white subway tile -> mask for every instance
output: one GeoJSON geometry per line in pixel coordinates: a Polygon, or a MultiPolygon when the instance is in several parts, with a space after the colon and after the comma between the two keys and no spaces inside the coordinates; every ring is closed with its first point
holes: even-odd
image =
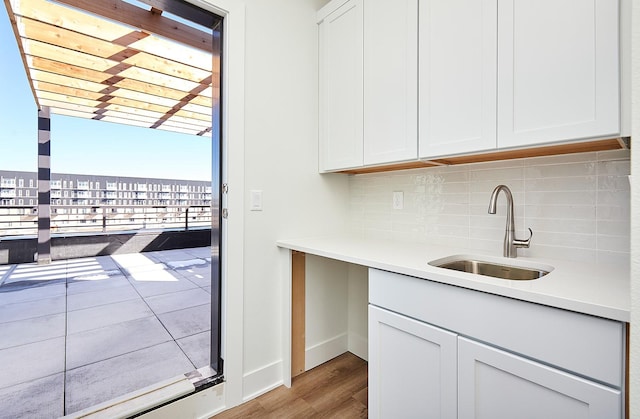
{"type": "Polygon", "coordinates": [[[551,165],[539,165],[526,167],[524,172],[526,179],[567,177],[585,176],[596,175],[596,163],[591,161],[588,162],[570,163],[551,165]]]}
{"type": "Polygon", "coordinates": [[[512,159],[510,160],[497,161],[491,162],[487,162],[475,163],[464,165],[471,171],[478,170],[495,169],[499,169],[517,167],[524,167],[526,159],[512,159]]]}
{"type": "Polygon", "coordinates": [[[630,223],[630,207],[628,203],[625,205],[619,206],[615,206],[599,205],[597,208],[597,218],[601,220],[624,221],[630,223]]]}
{"type": "Polygon", "coordinates": [[[544,206],[532,205],[525,205],[525,213],[527,217],[539,218],[564,219],[570,219],[595,220],[596,216],[596,207],[588,205],[548,205],[544,206]]]}
{"type": "Polygon", "coordinates": [[[628,207],[630,204],[630,192],[626,190],[609,191],[607,190],[597,190],[597,204],[599,207],[604,206],[609,206],[628,207]]]}
{"type": "Polygon", "coordinates": [[[629,148],[624,150],[616,150],[602,151],[597,153],[597,159],[601,161],[610,160],[630,160],[630,152],[629,148]]]}
{"type": "Polygon", "coordinates": [[[585,191],[594,190],[596,187],[596,176],[585,176],[581,177],[549,178],[531,179],[527,179],[525,185],[525,192],[536,191],[577,191],[575,190],[585,191]]]}
{"type": "Polygon", "coordinates": [[[515,180],[519,180],[524,179],[524,167],[510,167],[506,168],[485,169],[479,170],[478,169],[470,171],[470,180],[473,182],[482,182],[491,181],[495,183],[497,181],[503,181],[504,179],[515,180]]]}
{"type": "Polygon", "coordinates": [[[540,245],[549,246],[559,246],[575,248],[592,249],[596,249],[597,245],[596,236],[592,234],[586,234],[563,232],[549,232],[541,231],[535,233],[535,243],[540,245]]]}
{"type": "Polygon", "coordinates": [[[630,237],[630,221],[628,220],[617,221],[605,220],[597,220],[597,235],[617,236],[626,237],[626,238],[630,237]]]}
{"type": "Polygon", "coordinates": [[[596,192],[595,191],[532,191],[526,193],[526,205],[596,205],[596,192]]]}
{"type": "Polygon", "coordinates": [[[470,189],[471,193],[482,193],[487,195],[487,201],[488,201],[493,191],[498,185],[503,184],[507,186],[511,191],[514,195],[525,190],[525,181],[522,179],[513,179],[505,178],[500,180],[492,181],[479,181],[470,183],[470,189]]]}
{"type": "Polygon", "coordinates": [[[629,190],[627,177],[630,164],[628,151],[611,151],[452,166],[406,170],[401,172],[350,176],[350,204],[351,230],[369,237],[458,246],[501,253],[505,224],[506,200],[499,196],[497,215],[487,213],[491,193],[498,184],[508,184],[514,196],[517,237],[525,237],[527,226],[534,230],[532,249],[519,249],[521,255],[589,261],[593,261],[597,254],[602,253],[600,260],[623,260],[628,257],[629,205],[629,190]],[[392,210],[392,191],[404,191],[405,205],[403,210],[392,210]]]}
{"type": "Polygon", "coordinates": [[[597,176],[597,190],[622,191],[626,191],[630,190],[630,186],[628,176],[621,176],[614,175],[610,176],[597,176]]]}
{"type": "Polygon", "coordinates": [[[597,250],[620,252],[630,252],[630,241],[629,237],[619,236],[597,235],[597,250]]]}
{"type": "Polygon", "coordinates": [[[613,160],[611,161],[599,161],[597,165],[598,175],[609,175],[626,176],[630,174],[630,160],[613,160]]]}
{"type": "Polygon", "coordinates": [[[533,158],[525,159],[525,166],[546,165],[550,165],[570,163],[580,162],[593,161],[597,160],[597,154],[594,152],[588,152],[586,153],[579,153],[550,156],[537,157],[533,158]]]}
{"type": "Polygon", "coordinates": [[[598,264],[604,264],[614,266],[628,266],[630,263],[630,256],[629,252],[614,252],[599,250],[598,253],[598,264]]]}
{"type": "Polygon", "coordinates": [[[597,233],[596,223],[591,220],[561,219],[548,219],[527,217],[525,222],[526,226],[531,228],[535,233],[540,232],[575,233],[589,234],[594,235],[597,233]]]}

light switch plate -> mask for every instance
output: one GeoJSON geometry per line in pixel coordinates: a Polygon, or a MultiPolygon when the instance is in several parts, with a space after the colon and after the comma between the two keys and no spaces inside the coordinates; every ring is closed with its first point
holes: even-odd
{"type": "Polygon", "coordinates": [[[250,193],[250,210],[253,211],[262,211],[263,207],[262,206],[262,190],[251,190],[250,193]]]}
{"type": "Polygon", "coordinates": [[[400,210],[404,208],[404,204],[403,193],[402,191],[394,191],[393,194],[393,209],[398,210],[400,210]]]}

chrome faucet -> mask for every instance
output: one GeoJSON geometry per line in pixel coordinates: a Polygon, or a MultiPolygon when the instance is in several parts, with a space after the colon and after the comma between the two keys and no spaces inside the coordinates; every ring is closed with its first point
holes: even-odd
{"type": "Polygon", "coordinates": [[[530,237],[526,240],[520,240],[515,237],[514,216],[513,198],[510,189],[505,185],[498,185],[493,191],[490,200],[489,208],[488,210],[489,214],[496,214],[497,199],[500,191],[504,192],[507,200],[507,212],[506,227],[503,248],[503,257],[516,258],[517,256],[517,247],[529,248],[532,236],[532,231],[529,227],[530,237]]]}

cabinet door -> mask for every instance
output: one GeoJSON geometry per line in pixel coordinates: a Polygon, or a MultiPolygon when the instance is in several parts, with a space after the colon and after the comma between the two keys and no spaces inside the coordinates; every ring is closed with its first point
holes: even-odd
{"type": "Polygon", "coordinates": [[[492,149],[496,147],[496,108],[497,0],[425,0],[420,2],[419,21],[419,133],[420,158],[424,158],[492,149]]]}
{"type": "Polygon", "coordinates": [[[387,163],[405,160],[416,160],[418,137],[417,138],[418,28],[418,0],[367,0],[364,6],[364,159],[365,165],[387,163]]]}
{"type": "Polygon", "coordinates": [[[463,338],[458,338],[458,412],[460,418],[490,418],[494,419],[529,418],[590,418],[621,418],[622,401],[621,392],[506,352],[463,338]]]}
{"type": "Polygon", "coordinates": [[[446,331],[406,317],[369,305],[369,418],[380,418],[400,419],[405,418],[456,418],[456,335],[446,331]]]}
{"type": "Polygon", "coordinates": [[[320,57],[320,100],[319,107],[320,124],[319,128],[320,144],[320,171],[329,171],[361,166],[363,162],[363,11],[362,0],[350,0],[323,18],[319,25],[320,57]]]}
{"type": "Polygon", "coordinates": [[[618,0],[538,0],[501,0],[498,15],[499,28],[498,59],[498,147],[509,147],[582,138],[613,136],[619,134],[619,44],[618,0]]]}

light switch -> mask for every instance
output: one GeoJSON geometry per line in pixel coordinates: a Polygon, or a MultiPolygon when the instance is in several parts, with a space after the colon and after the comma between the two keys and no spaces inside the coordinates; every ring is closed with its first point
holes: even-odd
{"type": "Polygon", "coordinates": [[[397,210],[401,210],[404,206],[403,191],[394,191],[393,194],[393,209],[397,210]]]}
{"type": "Polygon", "coordinates": [[[251,190],[250,193],[250,210],[253,211],[262,211],[262,191],[260,190],[251,190]]]}

